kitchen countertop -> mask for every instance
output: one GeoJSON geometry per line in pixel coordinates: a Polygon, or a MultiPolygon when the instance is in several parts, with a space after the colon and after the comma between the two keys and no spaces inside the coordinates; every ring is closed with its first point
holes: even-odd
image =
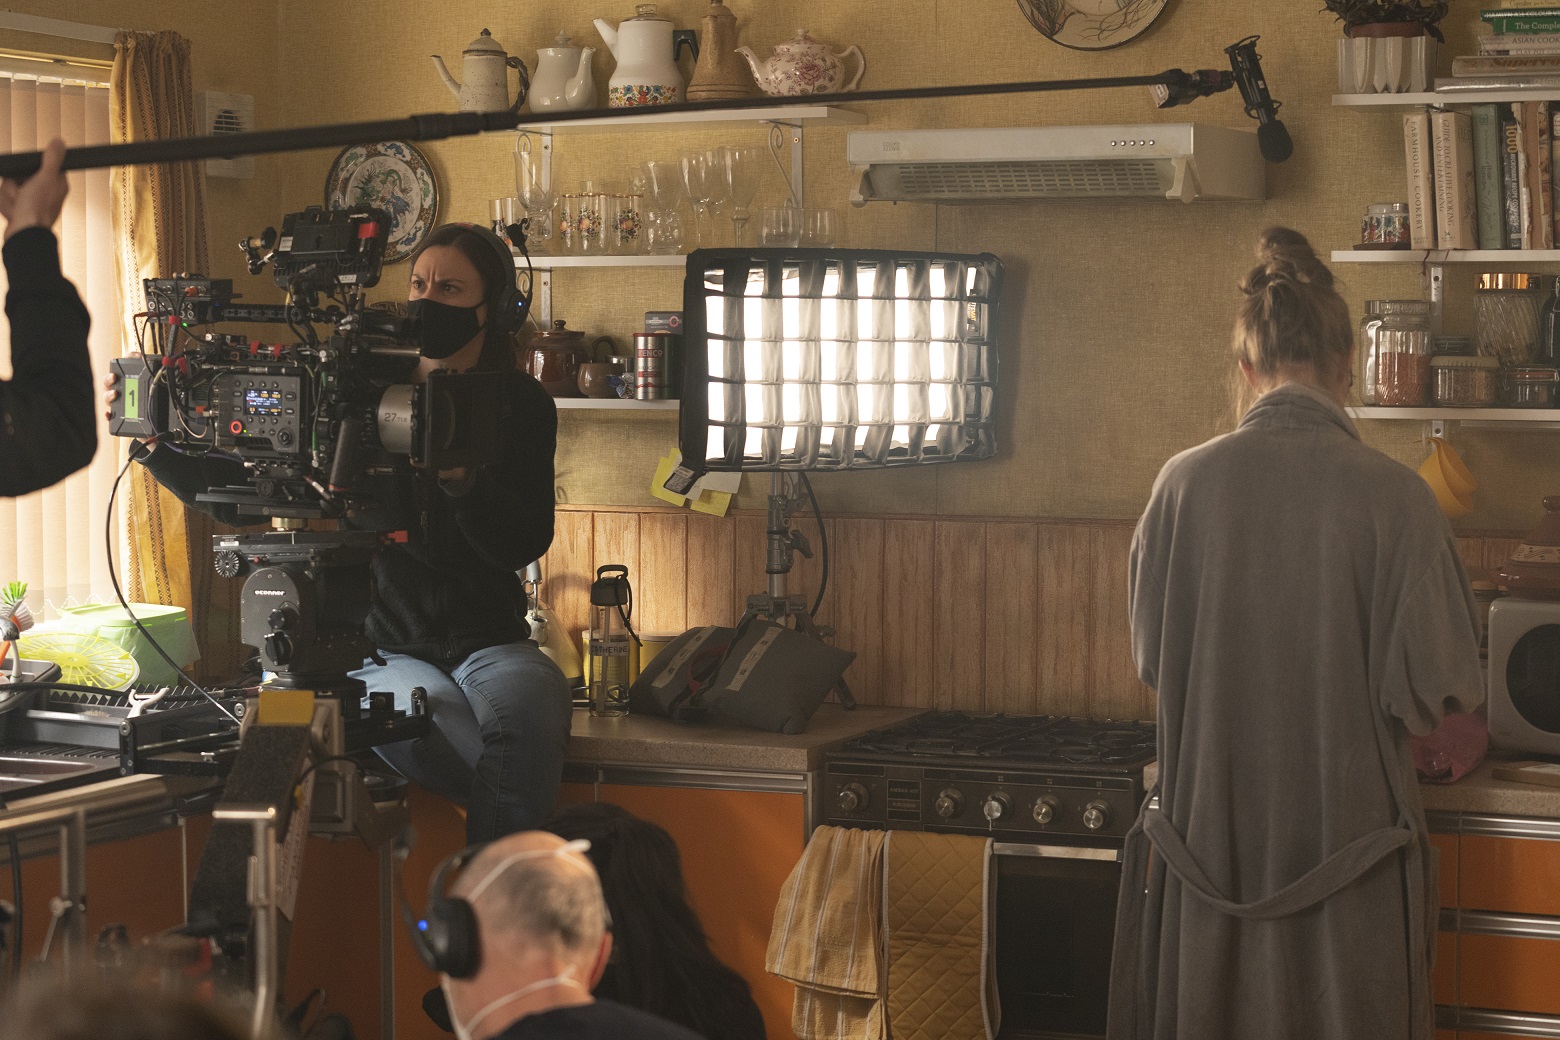
{"type": "Polygon", "coordinates": [[[843,740],[917,715],[927,709],[872,706],[861,706],[850,712],[833,703],[820,706],[803,734],[787,735],[725,725],[692,725],[644,715],[630,715],[614,718],[594,718],[581,708],[574,712],[566,761],[575,764],[633,764],[763,772],[804,773],[820,768],[824,749],[843,740]]]}
{"type": "Polygon", "coordinates": [[[1542,817],[1560,819],[1560,788],[1543,785],[1497,779],[1490,776],[1493,766],[1511,762],[1532,760],[1532,756],[1500,756],[1492,755],[1467,776],[1452,784],[1421,783],[1419,788],[1426,811],[1478,813],[1492,815],[1542,817]]]}

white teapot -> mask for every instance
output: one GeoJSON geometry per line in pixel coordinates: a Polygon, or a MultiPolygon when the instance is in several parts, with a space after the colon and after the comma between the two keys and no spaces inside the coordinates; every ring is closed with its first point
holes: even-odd
{"type": "Polygon", "coordinates": [[[672,23],[658,14],[654,4],[637,4],[636,17],[624,20],[616,27],[601,19],[595,19],[593,23],[617,61],[617,66],[609,82],[609,107],[633,107],[679,103],[684,100],[684,82],[676,64],[676,58],[683,43],[687,41],[697,58],[697,40],[690,31],[674,32],[672,23]]]}
{"type": "Polygon", "coordinates": [[[772,96],[793,96],[844,92],[856,89],[865,71],[865,59],[858,47],[853,45],[838,53],[833,53],[828,46],[816,40],[804,29],[798,29],[792,40],[775,46],[772,56],[761,64],[751,49],[745,46],[736,51],[745,57],[761,90],[772,96]],[[847,84],[844,59],[854,54],[859,68],[847,84]]]}
{"type": "Polygon", "coordinates": [[[596,105],[596,93],[592,67],[594,48],[575,46],[567,34],[560,31],[551,47],[538,49],[537,69],[529,94],[532,111],[587,109],[596,105]]]}
{"type": "Polygon", "coordinates": [[[488,29],[483,29],[480,36],[462,52],[464,82],[456,81],[439,55],[433,55],[432,59],[445,83],[459,100],[459,111],[466,112],[518,111],[528,93],[529,81],[525,66],[518,57],[510,57],[492,37],[488,29]],[[518,69],[520,86],[515,101],[510,102],[507,85],[507,68],[518,69]]]}

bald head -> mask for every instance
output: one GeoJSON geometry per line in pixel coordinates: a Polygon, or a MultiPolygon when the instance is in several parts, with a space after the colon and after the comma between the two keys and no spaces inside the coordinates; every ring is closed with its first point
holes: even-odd
{"type": "Polygon", "coordinates": [[[605,906],[599,880],[584,851],[546,832],[521,832],[498,840],[485,847],[459,875],[450,893],[470,902],[476,917],[486,959],[493,954],[519,956],[534,949],[570,961],[594,956],[600,945],[606,924],[605,906]]]}

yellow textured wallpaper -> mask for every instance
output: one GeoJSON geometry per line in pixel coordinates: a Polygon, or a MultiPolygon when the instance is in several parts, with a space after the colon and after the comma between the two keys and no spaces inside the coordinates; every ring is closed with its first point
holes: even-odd
{"type": "MultiPolygon", "coordinates": [[[[994,251],[1008,267],[1002,333],[1002,457],[989,462],[906,472],[824,476],[815,482],[828,511],[1043,517],[1132,517],[1141,509],[1156,471],[1170,455],[1230,426],[1227,341],[1240,277],[1259,229],[1277,221],[1302,229],[1323,252],[1353,243],[1365,204],[1405,197],[1399,112],[1333,108],[1337,25],[1312,2],[1245,3],[1172,0],[1155,26],[1123,47],[1101,52],[1068,51],[1034,32],[1012,0],[909,0],[902,3],[730,0],[743,39],[762,55],[802,25],[834,45],[858,44],[867,55],[866,87],[1140,74],[1172,68],[1225,67],[1224,46],[1259,33],[1266,75],[1296,145],[1292,160],[1269,168],[1269,200],[1263,203],[1033,202],[982,208],[876,204],[849,209],[844,129],[807,130],[807,202],[839,207],[844,245],[994,251]]],[[[602,96],[614,62],[590,23],[594,15],[616,22],[635,13],[625,0],[593,6],[550,0],[519,4],[276,0],[238,5],[159,0],[131,5],[90,0],[19,0],[15,8],[102,24],[179,28],[196,40],[197,85],[255,93],[261,127],[367,119],[455,108],[428,55],[453,59],[482,28],[530,64],[560,29],[598,50],[594,68],[602,96]]],[[[1182,121],[1250,127],[1234,91],[1162,113],[1143,88],[861,105],[873,128],[987,126],[1182,121]]],[[[654,459],[676,443],[671,415],[613,418],[573,411],[560,420],[559,496],[574,503],[643,505],[654,459]]],[[[1541,495],[1560,488],[1555,433],[1457,429],[1451,436],[1480,481],[1476,510],[1459,528],[1526,530],[1537,520],[1541,495]]],[[[253,182],[210,182],[213,251],[221,273],[240,276],[232,241],[287,212],[318,201],[333,152],[264,159],[253,182]]],[[[562,271],[555,278],[554,312],[585,332],[627,338],[648,309],[680,306],[680,270],[562,271]]],[[[554,182],[565,190],[585,180],[623,186],[636,163],[722,143],[764,143],[768,131],[754,128],[560,137],[555,148],[554,182]]],[[[513,193],[506,136],[429,143],[441,191],[441,219],[484,220],[488,198],[513,193]]],[[[1339,267],[1356,314],[1367,298],[1419,296],[1420,272],[1411,266],[1339,267]]],[[[1365,439],[1408,465],[1426,455],[1420,423],[1362,423],[1365,439]]],[[[1450,332],[1464,331],[1474,268],[1450,268],[1450,332]]],[[[1469,50],[1480,2],[1453,0],[1448,51],[1469,50]]],[[[659,5],[680,27],[697,28],[703,0],[670,0],[659,5]]],[[[400,293],[405,267],[391,267],[381,292],[400,293]]],[[[742,504],[759,505],[763,481],[749,479],[742,504]]],[[[779,199],[782,184],[772,172],[760,198],[779,199]]]]}

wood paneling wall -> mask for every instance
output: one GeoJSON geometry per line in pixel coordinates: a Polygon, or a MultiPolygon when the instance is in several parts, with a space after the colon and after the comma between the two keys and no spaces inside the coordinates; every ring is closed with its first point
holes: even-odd
{"type": "MultiPolygon", "coordinates": [[[[796,521],[815,551],[811,559],[797,557],[788,588],[813,598],[822,574],[821,534],[829,541],[829,580],[816,620],[837,630],[833,642],[858,654],[846,677],[860,703],[1115,718],[1154,718],[1154,694],[1138,680],[1131,658],[1127,608],[1127,562],[1133,522],[841,516],[825,520],[822,533],[811,518],[796,521]]],[[[731,624],[743,612],[747,595],[765,591],[765,517],[742,512],[721,519],[679,510],[586,509],[559,507],[555,540],[544,564],[543,600],[566,630],[577,635],[587,624],[589,583],[598,565],[626,564],[635,594],[634,625],[641,632],[678,632],[701,624],[731,624]]],[[[1469,570],[1491,570],[1505,560],[1520,539],[1469,535],[1457,541],[1469,570]]]]}

